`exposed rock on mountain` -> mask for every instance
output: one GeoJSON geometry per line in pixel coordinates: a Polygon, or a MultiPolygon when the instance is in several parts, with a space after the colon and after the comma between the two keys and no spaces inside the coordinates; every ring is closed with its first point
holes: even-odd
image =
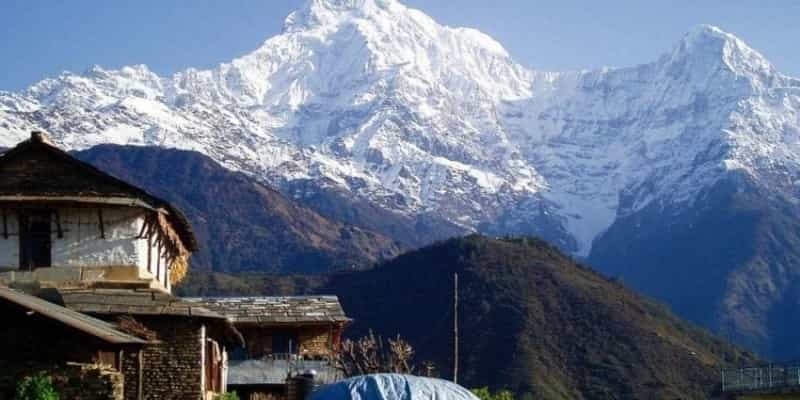
{"type": "MultiPolygon", "coordinates": [[[[618,274],[646,292],[662,295],[665,282],[643,282],[638,277],[656,276],[637,254],[661,245],[636,241],[640,248],[609,255],[640,226],[627,223],[646,219],[652,232],[667,231],[675,215],[688,215],[699,207],[717,208],[703,197],[725,182],[748,182],[732,191],[755,189],[784,199],[760,205],[766,214],[783,212],[772,206],[797,204],[800,175],[800,80],[780,74],[763,56],[736,37],[712,26],[697,26],[656,61],[634,67],[563,73],[534,71],[517,64],[498,42],[475,30],[442,26],[421,12],[393,0],[312,0],[286,19],[284,31],[250,53],[210,70],[189,69],[164,78],[140,65],[110,71],[96,66],[81,74],[67,73],[42,81],[18,93],[0,92],[0,145],[11,145],[38,128],[46,128],[60,145],[79,150],[103,143],[162,146],[198,150],[227,167],[279,188],[285,195],[327,216],[366,227],[412,247],[471,229],[494,235],[519,234],[539,235],[578,257],[590,257],[600,269],[618,274]]],[[[800,298],[796,273],[764,276],[764,285],[719,285],[742,269],[720,249],[694,270],[697,282],[711,282],[706,305],[696,308],[676,299],[688,280],[668,273],[664,279],[676,279],[670,299],[677,312],[725,329],[766,351],[774,348],[769,339],[777,328],[755,324],[749,315],[779,312],[779,298],[800,298]],[[734,286],[743,302],[727,301],[734,286]],[[786,278],[777,292],[765,288],[786,278]]],[[[793,254],[791,232],[745,231],[738,239],[770,242],[770,254],[783,259],[793,254]]],[[[673,236],[653,236],[668,247],[673,236]]],[[[669,259],[669,254],[653,253],[650,259],[669,259]]],[[[772,273],[782,269],[773,265],[761,269],[772,273]]],[[[711,240],[706,248],[720,248],[711,240]]]]}
{"type": "Polygon", "coordinates": [[[292,202],[276,191],[240,173],[229,171],[207,157],[195,152],[148,147],[101,145],[85,151],[77,152],[76,156],[172,202],[187,214],[198,237],[201,249],[191,259],[194,268],[230,272],[256,271],[277,272],[324,272],[341,268],[359,268],[370,267],[372,263],[398,254],[400,248],[394,241],[382,235],[350,225],[329,220],[310,210],[292,202]]]}

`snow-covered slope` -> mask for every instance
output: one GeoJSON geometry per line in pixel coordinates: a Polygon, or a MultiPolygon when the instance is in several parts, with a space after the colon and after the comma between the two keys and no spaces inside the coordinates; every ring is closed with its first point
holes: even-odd
{"type": "Polygon", "coordinates": [[[630,68],[564,73],[531,71],[514,62],[500,44],[476,30],[446,27],[394,0],[310,0],[306,7],[288,16],[283,33],[270,39],[253,52],[211,70],[190,69],[162,78],[140,65],[112,71],[94,67],[82,74],[67,73],[42,81],[19,93],[0,93],[0,146],[13,145],[34,129],[47,129],[57,143],[76,150],[100,143],[148,144],[197,150],[227,165],[286,189],[295,180],[311,180],[324,187],[336,187],[407,216],[436,215],[467,228],[496,233],[538,233],[579,255],[588,255],[593,240],[617,219],[655,202],[672,204],[692,201],[695,195],[734,168],[793,194],[800,175],[800,81],[780,74],[759,54],[736,37],[710,26],[697,27],[655,62],[630,68]]]}

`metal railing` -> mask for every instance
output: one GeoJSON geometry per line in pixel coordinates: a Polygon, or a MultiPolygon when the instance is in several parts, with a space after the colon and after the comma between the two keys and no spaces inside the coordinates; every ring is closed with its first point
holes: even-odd
{"type": "Polygon", "coordinates": [[[723,370],[721,375],[723,392],[750,392],[754,391],[765,392],[778,390],[793,389],[800,392],[800,365],[796,364],[772,364],[765,366],[723,370]]]}

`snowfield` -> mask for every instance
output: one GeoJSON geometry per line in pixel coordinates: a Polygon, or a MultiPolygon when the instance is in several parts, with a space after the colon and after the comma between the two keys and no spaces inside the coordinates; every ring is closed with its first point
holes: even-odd
{"type": "Polygon", "coordinates": [[[442,26],[429,17],[394,0],[314,0],[287,17],[283,33],[269,39],[251,53],[209,70],[190,69],[162,78],[141,65],[109,71],[96,66],[81,74],[67,73],[40,82],[19,93],[0,92],[0,146],[10,146],[28,137],[30,130],[46,129],[58,144],[75,150],[103,143],[164,146],[200,151],[225,165],[282,188],[299,179],[311,179],[321,186],[334,186],[389,209],[412,216],[435,214],[467,229],[501,233],[544,234],[541,226],[556,226],[561,246],[579,256],[588,255],[593,241],[617,219],[651,204],[691,203],[695,195],[733,169],[794,196],[800,177],[800,80],[779,74],[765,58],[734,36],[711,26],[697,26],[655,62],[627,68],[562,73],[534,71],[517,64],[499,43],[477,30],[442,26]]]}

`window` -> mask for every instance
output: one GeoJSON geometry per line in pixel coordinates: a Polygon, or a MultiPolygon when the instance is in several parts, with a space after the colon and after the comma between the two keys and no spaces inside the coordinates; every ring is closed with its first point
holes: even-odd
{"type": "Polygon", "coordinates": [[[33,270],[37,268],[51,266],[51,250],[52,246],[51,237],[51,212],[47,211],[39,211],[35,212],[23,212],[19,214],[20,238],[19,242],[20,246],[20,269],[25,270],[33,270]]]}
{"type": "Polygon", "coordinates": [[[272,336],[272,354],[297,354],[298,336],[296,330],[282,329],[273,331],[272,336]]]}

